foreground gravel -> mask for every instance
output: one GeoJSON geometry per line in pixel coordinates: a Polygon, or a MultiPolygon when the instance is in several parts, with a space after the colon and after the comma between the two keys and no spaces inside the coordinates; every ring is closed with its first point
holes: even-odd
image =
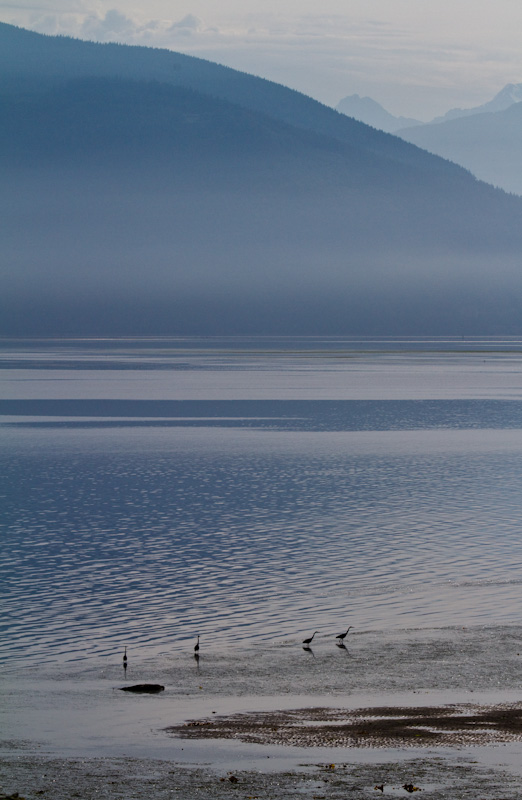
{"type": "Polygon", "coordinates": [[[398,764],[384,761],[374,765],[303,764],[300,770],[266,774],[246,771],[222,772],[217,769],[189,768],[163,761],[127,759],[59,759],[19,756],[2,763],[0,779],[4,797],[17,792],[28,800],[35,798],[97,800],[101,798],[125,798],[129,800],[217,800],[235,798],[243,800],[282,800],[289,798],[308,798],[312,800],[334,800],[386,796],[406,797],[418,790],[420,798],[450,798],[454,800],[520,800],[520,783],[511,775],[481,767],[472,762],[450,762],[438,757],[414,758],[398,764]]]}

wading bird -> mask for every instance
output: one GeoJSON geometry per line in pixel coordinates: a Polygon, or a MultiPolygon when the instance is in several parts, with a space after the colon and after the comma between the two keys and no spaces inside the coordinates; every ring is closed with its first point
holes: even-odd
{"type": "Polygon", "coordinates": [[[126,646],[124,650],[123,661],[123,667],[125,671],[127,668],[128,661],[127,654],[127,650],[126,646]]]}
{"type": "Polygon", "coordinates": [[[311,643],[316,633],[320,633],[318,631],[314,631],[313,635],[311,637],[304,640],[303,639],[303,644],[307,646],[309,646],[311,643]]]}
{"type": "Polygon", "coordinates": [[[336,636],[336,640],[337,639],[341,642],[339,643],[343,643],[345,638],[348,634],[349,630],[352,629],[353,626],[349,626],[345,633],[340,634],[336,636]]]}
{"type": "Polygon", "coordinates": [[[200,647],[199,642],[200,637],[198,634],[197,638],[197,642],[195,646],[194,647],[194,653],[198,655],[200,647]]]}

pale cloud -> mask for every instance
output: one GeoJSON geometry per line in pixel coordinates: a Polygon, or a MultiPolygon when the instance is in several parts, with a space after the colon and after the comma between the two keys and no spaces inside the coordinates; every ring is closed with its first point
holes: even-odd
{"type": "Polygon", "coordinates": [[[15,0],[13,1],[5,0],[0,2],[0,13],[4,22],[4,14],[13,13],[21,20],[26,17],[27,13],[39,12],[42,13],[53,13],[60,14],[69,11],[85,11],[86,9],[83,0],[73,0],[65,6],[62,0],[57,0],[54,2],[47,0],[32,0],[29,2],[15,0]]]}
{"type": "Polygon", "coordinates": [[[194,33],[202,30],[203,27],[202,22],[199,18],[192,14],[188,14],[177,22],[172,23],[168,30],[175,33],[186,32],[194,33]]]}
{"type": "Polygon", "coordinates": [[[92,14],[85,18],[81,27],[80,33],[82,37],[104,41],[116,37],[120,38],[123,37],[131,36],[135,33],[136,27],[133,21],[125,15],[115,9],[109,9],[103,17],[92,14]]]}

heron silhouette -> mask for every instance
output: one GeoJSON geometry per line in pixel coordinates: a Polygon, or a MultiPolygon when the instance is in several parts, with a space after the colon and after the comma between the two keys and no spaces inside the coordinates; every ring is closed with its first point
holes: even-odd
{"type": "Polygon", "coordinates": [[[352,629],[353,626],[349,626],[345,633],[340,634],[335,637],[335,638],[339,640],[340,643],[344,643],[344,640],[346,636],[347,636],[350,629],[352,629]]]}
{"type": "Polygon", "coordinates": [[[123,657],[123,665],[124,671],[126,671],[128,663],[127,653],[127,649],[125,645],[123,657]]]}
{"type": "Polygon", "coordinates": [[[198,634],[196,644],[194,647],[194,653],[198,655],[200,647],[199,642],[200,636],[198,634]]]}
{"type": "Polygon", "coordinates": [[[320,633],[318,631],[314,631],[313,635],[311,637],[304,640],[303,639],[303,644],[309,647],[312,642],[313,639],[316,634],[316,633],[320,633]]]}

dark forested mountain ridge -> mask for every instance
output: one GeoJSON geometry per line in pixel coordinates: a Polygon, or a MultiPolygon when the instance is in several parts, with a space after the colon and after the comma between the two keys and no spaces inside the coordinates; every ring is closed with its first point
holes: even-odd
{"type": "Polygon", "coordinates": [[[409,147],[399,138],[385,135],[320,103],[301,93],[270,81],[195,57],[160,49],[106,43],[102,44],[63,37],[47,36],[0,23],[0,95],[18,95],[53,87],[74,78],[98,77],[153,81],[179,86],[234,103],[246,109],[263,113],[292,125],[340,140],[354,147],[361,147],[404,163],[422,165],[426,169],[441,170],[441,164],[429,159],[416,148],[409,147]]]}
{"type": "Polygon", "coordinates": [[[3,333],[132,333],[227,332],[290,333],[509,332],[517,327],[522,283],[517,265],[522,241],[522,201],[476,180],[467,171],[388,134],[374,130],[287,88],[207,62],[167,51],[48,37],[0,24],[0,166],[5,177],[1,211],[3,279],[0,314],[3,333]]]}

